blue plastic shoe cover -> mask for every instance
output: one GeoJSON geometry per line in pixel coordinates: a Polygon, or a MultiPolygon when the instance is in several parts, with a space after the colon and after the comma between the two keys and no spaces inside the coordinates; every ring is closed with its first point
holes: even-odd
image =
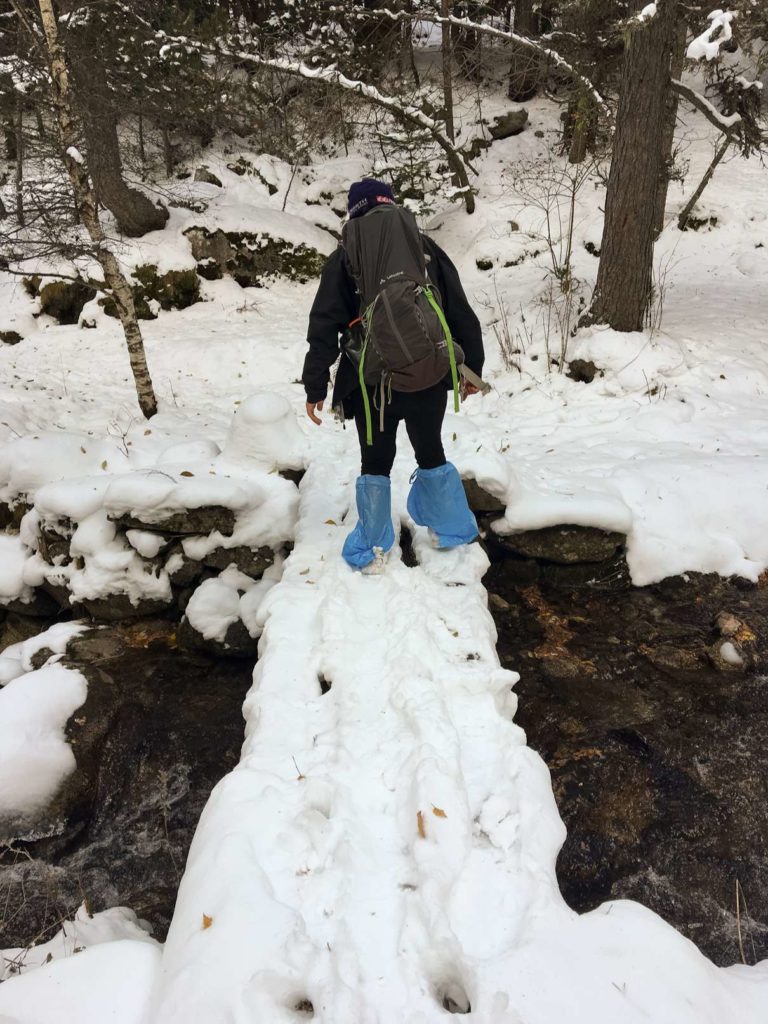
{"type": "Polygon", "coordinates": [[[407,503],[408,513],[416,524],[431,528],[437,536],[439,548],[450,548],[471,542],[478,534],[476,519],[468,505],[461,479],[457,470],[450,462],[431,469],[417,469],[412,478],[412,484],[407,503]]]}
{"type": "Polygon", "coordinates": [[[357,524],[345,541],[342,552],[345,561],[354,568],[363,568],[374,560],[374,547],[378,547],[386,554],[394,545],[395,535],[391,515],[391,486],[389,477],[368,474],[358,477],[356,483],[356,502],[359,519],[357,524]]]}

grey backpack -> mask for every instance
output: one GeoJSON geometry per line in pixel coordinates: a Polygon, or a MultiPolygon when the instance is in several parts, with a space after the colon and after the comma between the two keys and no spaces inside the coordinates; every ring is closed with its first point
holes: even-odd
{"type": "Polygon", "coordinates": [[[357,352],[347,350],[356,362],[364,399],[371,443],[370,414],[365,384],[381,388],[380,409],[382,416],[386,394],[390,391],[416,392],[431,387],[451,374],[456,401],[458,397],[458,366],[465,359],[462,350],[453,340],[442,309],[439,295],[429,281],[420,233],[414,215],[402,206],[377,206],[364,216],[352,219],[343,227],[342,242],[348,267],[355,281],[361,300],[361,330],[357,352]]]}

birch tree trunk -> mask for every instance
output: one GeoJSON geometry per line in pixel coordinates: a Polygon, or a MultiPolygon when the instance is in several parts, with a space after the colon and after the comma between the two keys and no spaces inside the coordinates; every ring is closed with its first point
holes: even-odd
{"type": "Polygon", "coordinates": [[[131,289],[114,255],[109,247],[98,216],[96,198],[87,170],[77,149],[77,124],[72,103],[72,94],[64,51],[59,39],[56,17],[51,0],[38,0],[47,52],[62,159],[71,181],[80,217],[95,247],[95,255],[102,268],[107,288],[111,291],[123,329],[136,388],[139,405],[145,417],[153,416],[157,411],[157,403],[145,356],[143,340],[136,315],[131,289]]]}
{"type": "MultiPolygon", "coordinates": [[[[452,30],[450,25],[442,24],[442,71],[446,133],[449,140],[453,143],[455,139],[454,110],[452,80],[452,30]]],[[[452,11],[452,0],[441,0],[441,17],[450,18],[452,11]]]]}

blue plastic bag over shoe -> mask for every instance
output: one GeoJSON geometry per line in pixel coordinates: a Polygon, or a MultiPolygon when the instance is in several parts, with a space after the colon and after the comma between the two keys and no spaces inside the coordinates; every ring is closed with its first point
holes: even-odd
{"type": "Polygon", "coordinates": [[[428,527],[436,534],[439,548],[444,549],[454,547],[471,542],[478,534],[477,522],[468,505],[461,479],[457,470],[450,462],[431,469],[417,469],[413,475],[411,488],[407,502],[407,511],[417,525],[428,527]]]}
{"type": "Polygon", "coordinates": [[[356,478],[356,502],[359,519],[357,525],[347,537],[341,553],[347,564],[354,568],[362,568],[373,562],[375,555],[373,547],[380,548],[384,554],[391,549],[396,539],[391,514],[391,480],[386,476],[366,474],[356,478]]]}

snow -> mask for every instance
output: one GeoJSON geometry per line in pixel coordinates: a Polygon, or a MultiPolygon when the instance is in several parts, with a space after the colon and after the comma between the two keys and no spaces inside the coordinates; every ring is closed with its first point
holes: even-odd
{"type": "Polygon", "coordinates": [[[9,681],[0,692],[0,815],[27,815],[43,807],[54,795],[62,782],[75,768],[75,758],[64,736],[64,728],[69,718],[85,700],[87,692],[86,680],[80,673],[57,664],[49,664],[36,671],[29,672],[9,681]]]}
{"type": "Polygon", "coordinates": [[[686,55],[690,60],[703,60],[711,61],[719,58],[721,46],[732,39],[732,31],[731,22],[737,15],[733,12],[726,12],[719,9],[713,11],[708,15],[709,27],[689,44],[686,55]]]}
{"type": "Polygon", "coordinates": [[[0,1023],[10,1024],[82,1024],[86,1021],[102,1024],[136,1024],[145,1019],[150,1007],[151,984],[159,957],[158,947],[145,941],[124,939],[97,944],[65,959],[56,959],[51,963],[7,981],[0,988],[0,1023]]]}
{"type": "Polygon", "coordinates": [[[67,147],[66,153],[69,157],[77,163],[83,165],[85,161],[82,155],[78,149],[74,146],[67,147]]]}
{"type": "Polygon", "coordinates": [[[34,637],[6,647],[0,656],[0,687],[23,674],[33,671],[33,658],[42,651],[50,651],[50,660],[65,653],[68,643],[90,627],[86,623],[72,622],[57,623],[34,637]]]}
{"type": "Polygon", "coordinates": [[[735,646],[731,641],[725,641],[720,647],[719,653],[725,662],[736,667],[743,667],[744,661],[735,646]]]}
{"type": "Polygon", "coordinates": [[[12,600],[21,599],[27,601],[31,599],[31,591],[24,584],[24,569],[26,558],[25,550],[18,536],[0,534],[0,606],[12,600]]]}
{"type": "MultiPolygon", "coordinates": [[[[32,969],[0,986],[0,1014],[24,1024],[262,1020],[293,1023],[301,1000],[311,1000],[318,1024],[432,1024],[446,1019],[445,998],[484,1024],[614,1024],[762,1024],[768,1014],[768,965],[718,969],[658,916],[632,902],[612,901],[581,917],[568,909],[557,890],[555,862],[563,834],[546,768],[514,722],[516,674],[500,668],[482,577],[486,558],[477,546],[450,554],[433,551],[423,530],[413,528],[418,568],[406,568],[395,551],[384,576],[366,579],[350,572],[338,557],[343,537],[354,521],[353,482],[359,466],[356,433],[326,417],[320,431],[305,420],[299,376],[312,287],[282,282],[245,293],[230,280],[203,283],[205,303],[143,325],[162,411],[147,424],[138,417],[118,325],[104,320],[91,332],[32,320],[28,298],[0,277],[3,298],[27,331],[21,345],[1,348],[0,501],[35,500],[19,535],[0,536],[0,595],[26,597],[47,571],[35,549],[36,523],[70,525],[84,568],[56,567],[78,596],[128,590],[138,598],[152,592],[140,560],[155,548],[144,529],[118,538],[107,514],[136,509],[144,517],[210,502],[236,510],[235,535],[185,538],[184,555],[200,559],[216,547],[295,545],[259,582],[230,568],[195,591],[186,614],[213,638],[239,617],[260,640],[241,762],[213,791],[193,843],[167,942],[162,950],[119,927],[85,952],[32,969]],[[308,468],[299,490],[275,470],[308,468]]],[[[502,173],[516,159],[543,160],[556,116],[548,103],[530,103],[531,132],[495,145],[484,156],[477,215],[441,208],[430,227],[454,259],[486,329],[488,397],[471,397],[459,416],[448,415],[444,434],[449,458],[507,504],[499,532],[577,523],[625,532],[632,581],[643,585],[673,574],[713,571],[757,580],[768,568],[768,364],[764,340],[768,187],[762,167],[735,161],[719,169],[697,212],[717,222],[708,232],[677,232],[674,217],[710,160],[712,133],[696,114],[688,126],[691,166],[684,189],[672,184],[668,226],[656,247],[665,300],[662,324],[634,336],[587,328],[568,341],[568,358],[593,359],[599,371],[591,385],[570,380],[551,363],[561,341],[547,324],[548,256],[526,243],[541,232],[541,217],[502,173]],[[491,334],[505,304],[520,368],[506,368],[491,334]],[[475,259],[491,251],[493,272],[480,272],[475,259]],[[505,230],[514,215],[522,232],[505,230]]],[[[61,730],[84,694],[85,681],[57,664],[16,675],[23,657],[15,648],[0,661],[0,672],[14,676],[0,692],[0,754],[2,799],[43,803],[74,762],[61,730]]],[[[280,237],[333,240],[317,223],[336,216],[303,202],[366,168],[358,154],[297,181],[280,213],[291,168],[272,160],[269,175],[283,190],[270,200],[262,183],[221,171],[225,194],[210,200],[207,224],[268,225],[280,237]]],[[[173,208],[167,230],[125,245],[121,260],[193,266],[183,231],[200,217],[173,208]]],[[[603,192],[590,184],[578,197],[574,275],[587,296],[598,264],[583,243],[599,241],[603,192]]],[[[395,520],[410,526],[404,506],[413,459],[404,434],[393,480],[395,520]]],[[[175,553],[151,585],[166,594],[175,553]]]]}
{"type": "MultiPolygon", "coordinates": [[[[12,948],[4,951],[4,959],[0,966],[0,982],[41,967],[52,961],[68,958],[85,949],[105,943],[126,940],[145,943],[158,948],[157,941],[151,938],[146,923],[139,920],[133,911],[124,907],[117,907],[94,914],[90,913],[85,904],[78,909],[73,921],[64,922],[61,929],[52,939],[31,948],[12,948]]],[[[43,975],[36,975],[39,982],[43,975]]]]}

